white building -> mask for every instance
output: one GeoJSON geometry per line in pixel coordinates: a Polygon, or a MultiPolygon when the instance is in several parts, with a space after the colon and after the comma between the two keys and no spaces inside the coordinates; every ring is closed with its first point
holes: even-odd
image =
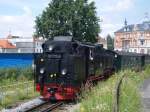
{"type": "Polygon", "coordinates": [[[34,42],[35,50],[34,48],[35,51],[33,52],[38,53],[42,53],[43,52],[42,48],[42,44],[46,41],[42,38],[37,38],[33,40],[35,41],[34,42]]]}
{"type": "Polygon", "coordinates": [[[23,37],[8,35],[8,37],[4,39],[1,39],[7,41],[12,44],[12,45],[16,47],[14,51],[14,48],[12,51],[10,48],[9,52],[11,52],[11,51],[15,53],[35,53],[33,52],[37,53],[41,53],[43,52],[42,49],[42,44],[46,41],[42,38],[38,38],[28,37],[23,37]]]}

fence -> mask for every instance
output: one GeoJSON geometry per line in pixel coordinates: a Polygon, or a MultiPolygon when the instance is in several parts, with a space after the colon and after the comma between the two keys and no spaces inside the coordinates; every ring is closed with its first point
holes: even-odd
{"type": "Polygon", "coordinates": [[[32,81],[29,81],[25,82],[18,82],[14,84],[6,86],[0,86],[0,109],[5,108],[11,104],[15,104],[17,102],[21,100],[27,99],[38,96],[38,93],[35,92],[34,86],[34,82],[32,81]]]}
{"type": "Polygon", "coordinates": [[[22,68],[32,66],[32,65],[34,58],[34,54],[32,53],[0,53],[0,61],[1,65],[0,63],[0,68],[8,68],[12,67],[17,68],[15,67],[22,68]]]}

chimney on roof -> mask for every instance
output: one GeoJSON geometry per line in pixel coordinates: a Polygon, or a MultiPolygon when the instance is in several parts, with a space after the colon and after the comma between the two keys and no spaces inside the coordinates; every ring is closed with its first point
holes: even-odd
{"type": "Polygon", "coordinates": [[[124,22],[125,30],[127,33],[127,22],[126,17],[124,22]]]}
{"type": "Polygon", "coordinates": [[[127,21],[125,17],[124,25],[127,26],[127,21]]]}

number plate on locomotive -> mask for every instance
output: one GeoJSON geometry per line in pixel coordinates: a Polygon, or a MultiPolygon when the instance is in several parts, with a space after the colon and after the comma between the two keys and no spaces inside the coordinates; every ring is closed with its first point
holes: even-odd
{"type": "Polygon", "coordinates": [[[48,58],[61,58],[61,55],[55,54],[50,54],[49,53],[48,58]]]}

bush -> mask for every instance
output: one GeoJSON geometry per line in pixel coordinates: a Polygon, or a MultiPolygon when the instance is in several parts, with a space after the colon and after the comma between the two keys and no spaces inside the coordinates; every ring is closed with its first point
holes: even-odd
{"type": "Polygon", "coordinates": [[[120,112],[141,112],[141,100],[139,91],[139,87],[144,80],[145,79],[149,77],[150,77],[150,66],[146,66],[144,71],[140,72],[136,72],[129,70],[125,70],[117,73],[111,77],[111,78],[106,81],[101,82],[100,81],[98,85],[92,88],[92,91],[84,91],[82,94],[83,98],[81,98],[80,108],[75,111],[77,112],[112,112],[113,110],[114,102],[115,98],[114,97],[116,85],[121,76],[125,74],[121,87],[120,98],[120,112]]]}
{"type": "Polygon", "coordinates": [[[34,81],[32,81],[34,77],[33,74],[33,72],[31,68],[12,68],[2,69],[1,67],[0,72],[0,94],[5,94],[4,96],[2,96],[0,95],[0,110],[5,107],[16,103],[17,102],[22,101],[26,99],[29,99],[39,96],[39,93],[36,92],[34,88],[34,81]],[[27,83],[22,83],[25,82],[27,83]],[[4,93],[8,93],[6,94],[4,93]],[[11,92],[13,93],[10,93],[11,92]]]}
{"type": "Polygon", "coordinates": [[[25,69],[21,68],[12,68],[2,69],[1,67],[0,72],[0,80],[1,82],[5,80],[32,80],[34,76],[33,77],[33,72],[31,68],[23,68],[25,69]]]}

